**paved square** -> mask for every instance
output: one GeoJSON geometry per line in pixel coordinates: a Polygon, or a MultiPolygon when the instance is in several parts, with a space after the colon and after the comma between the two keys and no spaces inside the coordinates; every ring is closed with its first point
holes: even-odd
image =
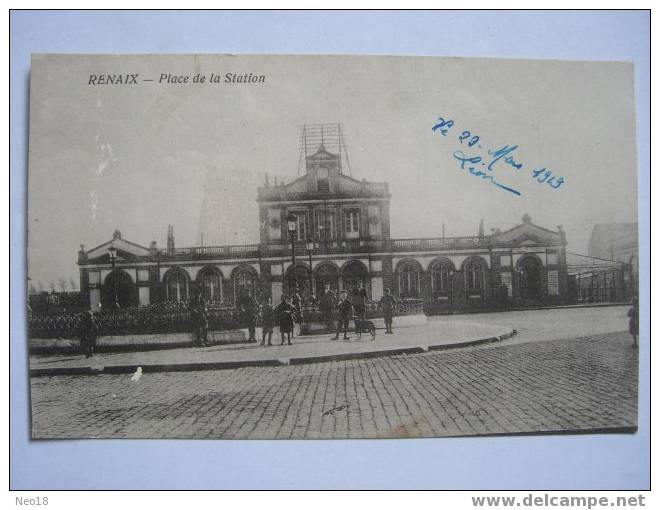
{"type": "Polygon", "coordinates": [[[67,376],[32,378],[33,438],[368,438],[446,436],[604,430],[633,431],[637,425],[638,350],[632,348],[629,336],[623,332],[589,336],[576,339],[485,346],[420,354],[281,367],[261,367],[197,372],[144,374],[137,382],[128,375],[67,376]]]}

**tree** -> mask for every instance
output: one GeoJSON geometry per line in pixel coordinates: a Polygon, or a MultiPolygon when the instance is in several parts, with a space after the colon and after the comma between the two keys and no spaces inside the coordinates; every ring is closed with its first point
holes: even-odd
{"type": "Polygon", "coordinates": [[[68,287],[67,281],[63,278],[60,277],[58,280],[58,286],[61,292],[66,292],[68,287]]]}
{"type": "Polygon", "coordinates": [[[72,276],[69,281],[69,286],[71,291],[76,291],[77,289],[77,284],[74,278],[72,276]]]}
{"type": "Polygon", "coordinates": [[[56,289],[54,282],[51,281],[49,284],[49,288],[51,293],[54,293],[56,289]]]}

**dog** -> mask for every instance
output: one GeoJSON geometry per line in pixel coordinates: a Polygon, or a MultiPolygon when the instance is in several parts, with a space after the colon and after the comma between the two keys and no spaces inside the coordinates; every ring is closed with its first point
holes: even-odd
{"type": "Polygon", "coordinates": [[[362,320],[355,318],[355,332],[357,336],[357,340],[360,340],[363,332],[371,334],[372,340],[375,340],[376,334],[376,330],[375,326],[373,322],[368,320],[362,320]]]}

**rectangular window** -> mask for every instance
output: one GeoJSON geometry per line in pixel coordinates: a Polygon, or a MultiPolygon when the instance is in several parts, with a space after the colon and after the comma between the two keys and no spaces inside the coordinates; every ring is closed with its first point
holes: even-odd
{"type": "Polygon", "coordinates": [[[307,238],[306,212],[302,211],[292,211],[292,213],[296,218],[296,230],[295,239],[298,241],[306,240],[307,238]]]}
{"type": "Polygon", "coordinates": [[[334,238],[334,234],[335,230],[334,225],[334,213],[327,211],[319,211],[317,214],[317,231],[319,240],[329,240],[334,238]]]}
{"type": "Polygon", "coordinates": [[[297,219],[297,238],[299,241],[307,239],[306,217],[306,213],[302,212],[296,213],[297,219]]]}
{"type": "Polygon", "coordinates": [[[555,270],[547,272],[548,290],[548,295],[555,296],[559,295],[559,272],[555,270]]]}
{"type": "Polygon", "coordinates": [[[350,239],[359,237],[359,225],[360,211],[357,209],[352,209],[345,212],[345,227],[346,237],[350,239]]]}

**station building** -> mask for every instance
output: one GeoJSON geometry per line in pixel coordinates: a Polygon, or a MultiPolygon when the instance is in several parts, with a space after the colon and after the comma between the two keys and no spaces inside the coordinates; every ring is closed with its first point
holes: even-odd
{"type": "Polygon", "coordinates": [[[276,304],[283,293],[290,293],[297,287],[303,296],[322,292],[327,283],[333,290],[350,289],[358,282],[362,282],[372,300],[379,300],[388,287],[398,299],[420,302],[439,311],[497,307],[507,300],[528,305],[560,304],[567,300],[566,237],[561,227],[551,230],[534,224],[527,214],[515,228],[486,235],[481,230],[477,236],[394,239],[390,236],[390,190],[387,183],[356,180],[346,173],[347,161],[339,127],[311,126],[303,131],[300,176],[291,182],[270,185],[267,176],[263,186],[257,188],[259,243],[242,245],[176,247],[173,227],[168,227],[167,247],[161,249],[153,241],[147,246],[126,240],[118,230],[107,242],[87,251],[82,245],[78,257],[81,290],[91,310],[113,305],[116,300],[121,307],[142,306],[167,301],[186,301],[201,291],[208,302],[232,307],[244,288],[261,300],[271,297],[276,304]]]}

